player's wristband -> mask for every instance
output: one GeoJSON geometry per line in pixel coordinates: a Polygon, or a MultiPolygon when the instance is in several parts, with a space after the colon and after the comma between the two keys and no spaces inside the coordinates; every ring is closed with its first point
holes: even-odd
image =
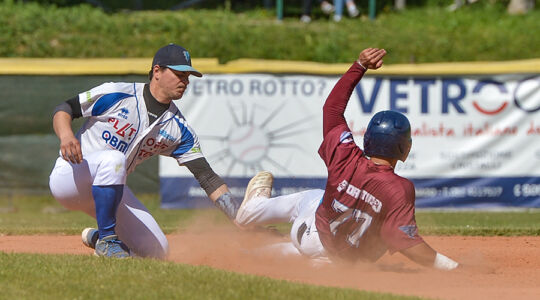
{"type": "Polygon", "coordinates": [[[433,263],[434,268],[442,270],[452,270],[458,267],[459,264],[453,260],[439,253],[437,253],[435,258],[434,265],[433,263]]]}
{"type": "Polygon", "coordinates": [[[360,60],[358,60],[356,61],[361,68],[363,68],[364,71],[367,71],[367,68],[361,64],[360,60]]]}

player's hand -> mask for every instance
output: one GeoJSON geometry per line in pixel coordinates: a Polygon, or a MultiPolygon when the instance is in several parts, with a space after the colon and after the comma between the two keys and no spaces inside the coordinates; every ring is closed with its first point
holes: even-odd
{"type": "Polygon", "coordinates": [[[77,164],[82,162],[82,153],[80,143],[74,136],[69,136],[71,137],[62,138],[60,142],[60,149],[64,160],[77,164]]]}
{"type": "Polygon", "coordinates": [[[362,66],[367,69],[377,69],[381,67],[383,63],[382,57],[383,58],[386,54],[386,50],[377,48],[368,48],[364,50],[359,54],[358,63],[362,66]]]}

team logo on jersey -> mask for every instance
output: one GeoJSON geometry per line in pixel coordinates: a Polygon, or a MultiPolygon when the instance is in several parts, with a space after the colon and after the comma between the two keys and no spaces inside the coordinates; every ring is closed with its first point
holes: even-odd
{"type": "Polygon", "coordinates": [[[91,93],[92,92],[88,91],[86,93],[86,100],[87,102],[91,102],[93,101],[92,98],[91,93]]]}
{"type": "Polygon", "coordinates": [[[347,188],[348,184],[349,183],[345,180],[344,180],[338,185],[337,190],[339,192],[340,192],[346,188],[347,188]]]}
{"type": "Polygon", "coordinates": [[[376,213],[380,213],[382,206],[382,202],[374,196],[366,191],[356,187],[354,185],[350,184],[344,179],[336,188],[338,192],[342,192],[344,189],[346,194],[356,199],[360,199],[369,204],[376,213]]]}
{"type": "Polygon", "coordinates": [[[126,108],[122,108],[119,114],[117,115],[120,117],[124,119],[127,119],[128,117],[127,115],[129,114],[129,110],[126,108]]]}
{"type": "Polygon", "coordinates": [[[116,130],[116,134],[117,134],[123,138],[127,136],[128,140],[131,140],[133,134],[137,132],[137,129],[133,128],[133,124],[128,122],[121,122],[120,120],[113,118],[109,118],[108,122],[112,124],[112,127],[116,130]]]}
{"type": "Polygon", "coordinates": [[[164,141],[154,139],[156,138],[148,137],[143,143],[143,149],[140,149],[137,155],[140,158],[147,158],[168,148],[170,146],[164,141]]]}
{"type": "Polygon", "coordinates": [[[128,144],[126,142],[122,141],[116,136],[112,134],[108,131],[106,130],[102,132],[102,139],[111,147],[125,154],[128,148],[128,144]]]}
{"type": "Polygon", "coordinates": [[[124,164],[117,164],[115,167],[115,173],[117,173],[121,172],[124,168],[124,164]]]}
{"type": "Polygon", "coordinates": [[[340,136],[340,143],[349,143],[353,142],[353,140],[352,133],[349,131],[344,131],[340,136]]]}
{"type": "Polygon", "coordinates": [[[409,238],[414,239],[416,238],[418,231],[417,226],[415,225],[403,225],[405,226],[400,226],[399,229],[406,234],[409,238]]]}
{"type": "Polygon", "coordinates": [[[163,129],[160,129],[159,131],[159,135],[170,141],[174,142],[176,139],[171,135],[163,129]]]}

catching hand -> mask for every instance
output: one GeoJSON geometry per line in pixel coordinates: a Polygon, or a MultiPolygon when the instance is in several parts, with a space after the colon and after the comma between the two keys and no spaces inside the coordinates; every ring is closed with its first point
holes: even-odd
{"type": "Polygon", "coordinates": [[[377,69],[381,67],[383,63],[382,57],[383,58],[386,54],[386,50],[382,49],[374,48],[367,48],[360,53],[357,62],[365,69],[377,69]]]}

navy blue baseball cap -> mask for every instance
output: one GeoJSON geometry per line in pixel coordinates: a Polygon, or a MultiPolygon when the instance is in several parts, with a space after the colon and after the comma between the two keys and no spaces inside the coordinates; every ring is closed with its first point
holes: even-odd
{"type": "Polygon", "coordinates": [[[184,48],[176,44],[170,43],[157,51],[153,59],[152,68],[156,65],[164,66],[177,71],[189,72],[193,75],[198,77],[202,77],[202,73],[201,73],[191,66],[191,58],[189,52],[184,48]]]}

